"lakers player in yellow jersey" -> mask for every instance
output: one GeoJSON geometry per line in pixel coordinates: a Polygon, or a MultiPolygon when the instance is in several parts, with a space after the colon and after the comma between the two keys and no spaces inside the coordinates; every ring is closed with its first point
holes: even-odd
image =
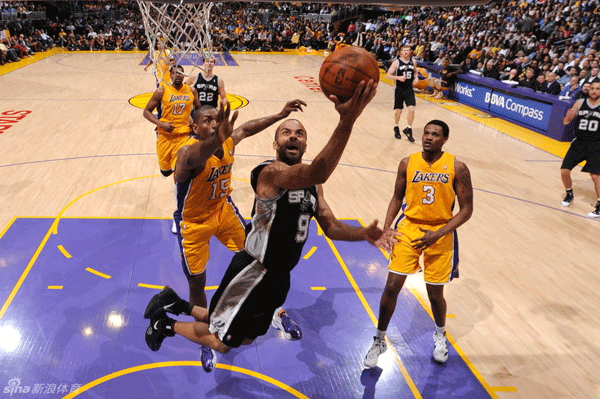
{"type": "MultiPolygon", "coordinates": [[[[222,132],[232,127],[237,115],[237,110],[229,120],[230,106],[216,108],[207,104],[194,111],[192,129],[194,136],[178,152],[175,170],[177,209],[173,217],[177,225],[183,269],[189,283],[189,300],[192,304],[207,308],[207,300],[204,290],[206,282],[206,266],[209,259],[209,241],[213,235],[230,250],[237,251],[244,249],[245,231],[245,222],[230,196],[232,190],[230,186],[234,159],[235,146],[244,139],[262,131],[276,122],[287,117],[294,111],[301,111],[306,104],[303,100],[294,100],[287,103],[280,113],[249,121],[243,124],[227,136],[222,132]]],[[[201,361],[205,371],[210,372],[214,368],[216,357],[214,351],[207,347],[202,347],[201,361]]]]}
{"type": "Polygon", "coordinates": [[[449,357],[445,335],[446,303],[443,295],[444,285],[458,276],[458,242],[455,230],[471,217],[473,209],[473,194],[470,173],[466,165],[441,149],[449,138],[449,127],[444,121],[432,120],[425,126],[422,138],[422,151],[401,160],[398,170],[394,193],[387,210],[384,228],[389,229],[400,210],[404,210],[397,223],[398,241],[393,247],[390,260],[388,278],[381,298],[377,331],[373,344],[364,361],[365,367],[376,367],[379,355],[387,349],[385,338],[386,330],[395,309],[398,296],[408,275],[420,272],[419,259],[422,254],[424,278],[435,322],[433,359],[439,363],[445,363],[449,357]],[[459,211],[453,215],[455,196],[458,200],[459,211]]]}
{"type": "MultiPolygon", "coordinates": [[[[156,57],[157,61],[156,63],[156,67],[154,71],[156,80],[157,87],[164,84],[169,84],[171,81],[170,70],[171,66],[175,64],[175,58],[171,54],[169,50],[165,48],[163,43],[159,40],[156,45],[156,57]]],[[[151,58],[148,63],[144,68],[145,72],[154,62],[151,58]]]]}
{"type": "Polygon", "coordinates": [[[143,114],[145,118],[157,126],[157,147],[158,161],[161,172],[164,176],[172,175],[175,164],[177,152],[188,138],[191,131],[189,123],[192,110],[200,106],[197,93],[195,89],[183,83],[184,75],[184,70],[181,65],[171,66],[172,83],[159,86],[150,99],[145,108],[143,114]],[[162,110],[162,114],[159,119],[152,113],[160,103],[162,110]]]}

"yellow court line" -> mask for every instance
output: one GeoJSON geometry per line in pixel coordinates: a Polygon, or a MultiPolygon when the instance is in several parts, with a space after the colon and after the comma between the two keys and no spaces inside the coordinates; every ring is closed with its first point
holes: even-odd
{"type": "Polygon", "coordinates": [[[20,61],[12,63],[7,63],[0,67],[0,76],[9,73],[36,62],[51,56],[62,52],[58,48],[54,48],[43,52],[39,52],[20,60],[20,61]]]}
{"type": "Polygon", "coordinates": [[[16,283],[13,289],[0,309],[0,320],[1,320],[11,302],[28,274],[48,240],[51,234],[51,229],[49,229],[42,240],[31,259],[25,268],[19,279],[16,283]]]}
{"type": "Polygon", "coordinates": [[[317,249],[316,245],[315,247],[314,245],[303,257],[305,260],[310,258],[317,249]]]}
{"type": "Polygon", "coordinates": [[[62,245],[58,245],[57,247],[62,254],[67,258],[71,258],[72,257],[65,249],[62,245]]]}
{"type": "MultiPolygon", "coordinates": [[[[163,285],[154,285],[142,283],[140,283],[137,284],[139,287],[148,288],[161,290],[166,287],[163,285]]],[[[205,290],[214,290],[218,289],[218,286],[207,286],[206,285],[205,290]]]]}
{"type": "Polygon", "coordinates": [[[18,217],[13,217],[9,222],[5,228],[0,232],[0,240],[8,230],[10,228],[17,218],[18,217]]]}
{"type": "Polygon", "coordinates": [[[233,178],[234,180],[238,180],[243,182],[250,183],[250,180],[240,178],[234,177],[233,178]]]}
{"type": "Polygon", "coordinates": [[[102,188],[108,187],[117,184],[150,177],[158,177],[158,175],[151,176],[148,176],[129,179],[109,184],[93,190],[83,195],[72,201],[63,208],[50,227],[19,278],[0,310],[0,321],[10,305],[15,296],[40,254],[42,250],[45,246],[50,236],[57,233],[58,222],[68,207],[78,200],[91,193],[97,191],[102,188]]]}
{"type": "Polygon", "coordinates": [[[509,386],[499,386],[497,387],[492,387],[492,391],[493,390],[497,392],[516,392],[519,390],[515,387],[509,386]]]}
{"type": "Polygon", "coordinates": [[[149,288],[161,290],[166,286],[150,285],[151,284],[138,283],[137,285],[140,287],[147,288],[149,288]]]}
{"type": "Polygon", "coordinates": [[[102,186],[92,190],[76,198],[70,202],[60,211],[51,227],[52,234],[57,234],[58,224],[62,216],[71,205],[78,201],[82,198],[90,194],[100,190],[114,185],[137,180],[154,177],[159,177],[159,175],[152,175],[150,176],[145,176],[128,179],[123,180],[108,184],[102,186]]]}
{"type": "MultiPolygon", "coordinates": [[[[105,382],[121,376],[141,371],[165,367],[189,366],[198,367],[202,366],[201,362],[197,361],[169,361],[142,365],[120,370],[99,378],[84,385],[65,396],[61,399],[71,399],[92,388],[105,382]]],[[[263,374],[250,370],[235,366],[218,363],[214,367],[221,369],[228,370],[251,376],[269,383],[283,390],[300,399],[309,399],[308,397],[295,389],[281,382],[263,374]]]]}
{"type": "Polygon", "coordinates": [[[48,286],[47,288],[49,289],[58,290],[63,289],[63,286],[48,286]]]}
{"type": "MultiPolygon", "coordinates": [[[[370,318],[375,326],[377,326],[377,319],[353,277],[344,262],[336,247],[330,239],[325,236],[326,240],[347,277],[355,292],[370,318]]],[[[403,376],[414,397],[418,399],[423,399],[419,391],[399,356],[386,335],[386,341],[403,376]]]]}
{"type": "Polygon", "coordinates": [[[316,291],[322,291],[326,290],[326,287],[312,287],[309,289],[316,291]]]}
{"type": "MultiPolygon", "coordinates": [[[[480,373],[471,362],[449,333],[446,330],[446,336],[448,340],[452,345],[456,351],[471,371],[490,395],[493,399],[498,399],[498,396],[494,393],[493,389],[487,382],[480,373]]],[[[431,318],[433,320],[434,318],[430,308],[425,302],[417,290],[413,288],[408,288],[431,318]]]]}
{"type": "Polygon", "coordinates": [[[106,279],[110,279],[111,277],[111,276],[98,271],[89,267],[88,266],[85,270],[91,273],[104,278],[106,279]]]}

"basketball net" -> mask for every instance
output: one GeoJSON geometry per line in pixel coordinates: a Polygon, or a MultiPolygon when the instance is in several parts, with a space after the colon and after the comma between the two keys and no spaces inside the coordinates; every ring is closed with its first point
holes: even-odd
{"type": "Polygon", "coordinates": [[[137,0],[142,16],[146,35],[150,48],[153,72],[161,84],[166,77],[171,75],[164,72],[173,64],[177,65],[190,64],[201,69],[202,61],[213,55],[212,43],[210,35],[210,14],[213,3],[209,2],[202,3],[196,2],[159,3],[151,1],[137,0]]]}

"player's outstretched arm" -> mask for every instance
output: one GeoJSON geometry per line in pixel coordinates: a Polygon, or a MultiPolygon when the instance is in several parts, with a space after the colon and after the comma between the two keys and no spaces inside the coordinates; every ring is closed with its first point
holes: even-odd
{"type": "Polygon", "coordinates": [[[296,99],[286,103],[283,109],[279,113],[272,115],[248,121],[236,128],[233,133],[232,136],[235,146],[242,140],[260,132],[267,128],[278,121],[288,117],[292,112],[301,111],[303,112],[302,106],[307,106],[307,103],[300,99],[296,99]]]}
{"type": "Polygon", "coordinates": [[[374,220],[369,226],[365,227],[352,226],[338,220],[324,198],[323,187],[319,185],[317,186],[318,198],[318,208],[315,216],[325,235],[327,237],[333,240],[352,241],[367,241],[372,244],[387,250],[391,249],[391,246],[397,241],[395,232],[388,232],[384,233],[382,229],[378,227],[378,221],[374,220]]]}
{"type": "MultiPolygon", "coordinates": [[[[231,108],[229,103],[227,107],[219,110],[216,121],[217,125],[215,134],[206,140],[200,140],[190,145],[184,146],[178,151],[175,172],[175,177],[179,182],[187,181],[201,172],[204,168],[207,161],[227,139],[232,135],[234,123],[238,115],[238,111],[234,112],[230,119],[231,108]]],[[[210,116],[200,116],[201,119],[210,116]]]]}

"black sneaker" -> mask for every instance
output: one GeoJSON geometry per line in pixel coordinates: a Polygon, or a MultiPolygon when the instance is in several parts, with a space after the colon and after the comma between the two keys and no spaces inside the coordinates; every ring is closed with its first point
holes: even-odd
{"type": "Polygon", "coordinates": [[[152,318],[150,322],[150,326],[146,329],[145,339],[148,346],[152,351],[157,351],[159,350],[164,339],[168,336],[174,336],[175,334],[172,327],[172,321],[165,313],[161,313],[157,316],[152,318]]]}
{"type": "Polygon", "coordinates": [[[396,126],[394,128],[394,136],[396,139],[400,139],[402,138],[400,133],[399,128],[400,127],[396,126]]]}
{"type": "Polygon", "coordinates": [[[565,198],[562,200],[561,204],[566,207],[570,206],[574,199],[573,191],[567,191],[565,198]]]}
{"type": "Polygon", "coordinates": [[[408,127],[404,129],[403,132],[407,137],[410,142],[415,142],[415,140],[412,133],[412,129],[408,127]]]}
{"type": "Polygon", "coordinates": [[[167,312],[177,315],[181,314],[186,308],[186,304],[175,292],[170,286],[166,286],[161,292],[153,296],[148,304],[144,314],[145,318],[149,319],[153,318],[159,314],[167,312]]]}
{"type": "Polygon", "coordinates": [[[596,203],[595,210],[589,213],[588,212],[588,217],[593,218],[600,218],[600,201],[599,201],[596,203]]]}

